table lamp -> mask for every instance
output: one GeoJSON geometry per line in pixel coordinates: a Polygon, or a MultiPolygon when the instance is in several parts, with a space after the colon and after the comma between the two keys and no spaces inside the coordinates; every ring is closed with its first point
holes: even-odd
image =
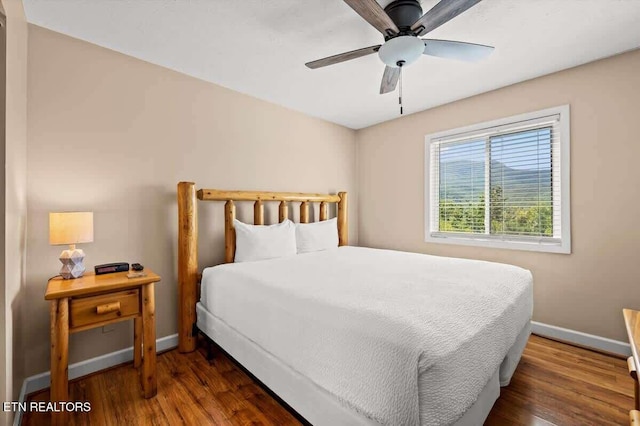
{"type": "Polygon", "coordinates": [[[60,260],[63,264],[59,274],[65,279],[79,278],[85,273],[85,267],[83,262],[85,255],[81,249],[77,249],[75,244],[93,242],[93,212],[57,212],[49,214],[49,241],[51,245],[69,245],[69,249],[63,250],[60,256],[60,260]]]}

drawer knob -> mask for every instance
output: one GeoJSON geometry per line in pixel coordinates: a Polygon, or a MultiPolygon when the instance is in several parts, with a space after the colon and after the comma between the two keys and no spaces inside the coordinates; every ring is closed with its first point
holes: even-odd
{"type": "Polygon", "coordinates": [[[109,303],[102,305],[97,305],[96,310],[97,314],[101,315],[117,311],[121,310],[120,309],[120,302],[111,302],[113,303],[109,303]]]}

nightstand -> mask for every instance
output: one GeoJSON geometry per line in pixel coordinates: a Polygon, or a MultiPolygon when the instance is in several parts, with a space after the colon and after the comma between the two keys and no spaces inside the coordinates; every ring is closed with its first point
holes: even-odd
{"type": "MultiPolygon", "coordinates": [[[[144,398],[154,397],[157,392],[156,369],[156,342],[154,284],[160,281],[161,277],[145,268],[146,277],[128,278],[126,272],[98,275],[88,273],[79,278],[66,280],[59,277],[49,280],[44,300],[50,300],[51,338],[51,402],[68,401],[68,348],[69,334],[121,321],[134,320],[134,367],[143,367],[140,376],[144,398]]],[[[53,424],[65,424],[65,412],[52,415],[53,424]]]]}

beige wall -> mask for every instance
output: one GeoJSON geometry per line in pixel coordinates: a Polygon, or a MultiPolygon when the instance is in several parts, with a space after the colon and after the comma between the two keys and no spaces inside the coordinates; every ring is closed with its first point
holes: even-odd
{"type": "MultiPolygon", "coordinates": [[[[351,205],[352,241],[357,237],[357,210],[354,131],[265,102],[81,41],[31,25],[29,31],[28,255],[26,296],[30,302],[24,335],[26,344],[23,354],[28,375],[49,370],[49,328],[48,307],[43,299],[47,278],[58,273],[60,248],[48,245],[48,211],[89,210],[94,212],[95,242],[82,245],[87,255],[86,265],[117,261],[140,262],[158,272],[164,279],[156,288],[158,337],[170,335],[177,331],[176,286],[177,225],[176,184],[182,180],[191,180],[204,187],[319,192],[350,191],[354,197],[351,205]]],[[[74,362],[131,346],[132,325],[121,322],[113,332],[105,334],[98,329],[72,335],[70,361],[74,362]]],[[[223,259],[223,204],[210,203],[201,207],[200,265],[210,265],[223,259]]],[[[247,205],[240,218],[248,221],[253,220],[247,205]]],[[[268,220],[278,220],[272,210],[268,220]]]]}
{"type": "MultiPolygon", "coordinates": [[[[355,132],[35,26],[29,26],[28,115],[28,239],[26,288],[21,288],[19,300],[30,300],[23,317],[19,354],[26,376],[48,370],[48,307],[42,299],[47,278],[58,272],[60,247],[48,246],[47,212],[63,210],[91,210],[95,212],[95,242],[84,246],[88,266],[111,261],[138,261],[158,271],[165,278],[157,288],[159,338],[176,332],[176,220],[175,183],[191,179],[199,185],[222,188],[309,191],[351,191],[351,239],[362,245],[512,263],[532,270],[535,278],[535,320],[625,341],[620,309],[624,306],[640,308],[634,256],[640,231],[635,222],[640,212],[639,192],[640,168],[634,165],[640,153],[636,132],[628,128],[640,114],[639,99],[631,94],[640,93],[640,50],[449,104],[355,132]],[[564,255],[431,244],[423,242],[424,136],[429,133],[569,103],[571,107],[572,223],[573,255],[564,255]]],[[[130,346],[131,325],[123,322],[105,335],[101,329],[74,334],[71,339],[71,363],[130,346]]],[[[200,265],[212,264],[223,259],[221,204],[201,205],[200,265]]],[[[251,220],[250,207],[240,210],[241,219],[251,220]]]]}
{"type": "MultiPolygon", "coordinates": [[[[4,318],[4,350],[6,374],[6,380],[3,386],[3,400],[16,400],[24,377],[22,355],[19,351],[22,340],[22,320],[24,301],[25,242],[26,222],[26,165],[27,121],[27,26],[21,0],[2,0],[7,17],[6,48],[7,65],[6,70],[6,95],[5,168],[4,180],[5,190],[5,225],[4,318]]],[[[4,420],[9,422],[13,416],[9,415],[4,420]]]]}
{"type": "MultiPolygon", "coordinates": [[[[640,284],[638,264],[640,229],[637,224],[640,213],[640,141],[636,127],[640,116],[640,49],[632,52],[511,86],[398,119],[358,131],[359,241],[363,246],[384,247],[447,256],[475,258],[514,264],[532,270],[534,277],[535,320],[614,339],[627,341],[621,314],[622,307],[640,308],[640,284]],[[565,104],[571,105],[571,171],[572,255],[566,255],[424,243],[424,140],[426,134],[565,104]]],[[[405,98],[409,101],[411,95],[409,89],[405,98]]]]}

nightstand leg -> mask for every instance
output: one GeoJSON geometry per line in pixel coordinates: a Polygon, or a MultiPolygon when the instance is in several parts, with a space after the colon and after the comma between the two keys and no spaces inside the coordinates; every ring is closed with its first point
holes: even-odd
{"type": "Polygon", "coordinates": [[[142,372],[141,377],[144,397],[149,398],[155,396],[157,392],[156,369],[156,341],[155,316],[154,283],[150,283],[142,286],[142,294],[143,302],[142,306],[143,320],[143,349],[142,372]]]}
{"type": "Polygon", "coordinates": [[[134,320],[134,367],[136,368],[140,367],[142,358],[142,352],[143,330],[143,324],[142,326],[143,321],[141,317],[136,317],[134,320]]]}
{"type": "MultiPolygon", "coordinates": [[[[51,384],[50,393],[52,402],[68,401],[68,349],[69,327],[69,307],[68,298],[63,298],[51,301],[51,384]]],[[[66,412],[52,412],[52,425],[66,425],[66,412]]]]}

